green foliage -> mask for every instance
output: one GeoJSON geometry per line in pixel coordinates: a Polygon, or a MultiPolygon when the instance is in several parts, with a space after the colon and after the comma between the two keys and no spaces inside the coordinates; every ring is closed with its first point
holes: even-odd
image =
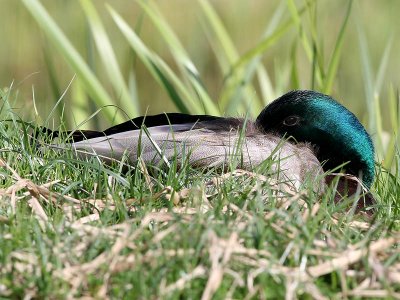
{"type": "MultiPolygon", "coordinates": [[[[151,22],[157,30],[157,34],[167,46],[174,60],[175,66],[169,63],[150,49],[139,35],[111,5],[107,7],[111,17],[131,48],[135,56],[140,59],[155,80],[168,94],[172,103],[181,111],[189,113],[228,114],[243,114],[248,112],[254,117],[271,99],[287,89],[291,80],[295,88],[312,88],[331,95],[342,56],[342,50],[352,8],[353,1],[349,1],[333,46],[330,59],[326,62],[323,53],[323,41],[318,32],[318,1],[309,1],[300,9],[293,0],[288,0],[286,4],[290,17],[283,20],[284,4],[278,6],[270,22],[265,28],[260,41],[240,56],[229,33],[218,14],[210,3],[205,0],[198,2],[201,23],[219,65],[224,81],[215,102],[205,86],[195,63],[154,1],[137,1],[143,11],[143,16],[151,22]],[[262,65],[261,58],[274,47],[277,47],[282,39],[288,39],[289,33],[295,29],[297,33],[294,44],[291,66],[291,76],[282,84],[272,84],[268,70],[262,65]],[[310,86],[305,86],[298,81],[304,71],[299,70],[297,43],[301,45],[310,66],[311,74],[310,86]],[[263,101],[255,91],[258,85],[263,101]]],[[[82,89],[87,95],[76,96],[75,105],[69,109],[82,121],[87,108],[88,97],[93,100],[97,108],[110,105],[119,106],[122,102],[125,113],[130,116],[139,115],[139,101],[137,97],[135,80],[124,76],[103,21],[90,1],[80,1],[81,5],[92,35],[88,41],[94,40],[104,72],[109,81],[119,101],[111,100],[106,87],[91,69],[58,26],[38,1],[24,1],[25,5],[39,24],[46,35],[77,74],[81,83],[75,85],[78,89],[82,89]]],[[[365,103],[368,113],[368,131],[378,134],[373,135],[379,158],[384,158],[385,167],[389,168],[394,156],[396,143],[393,137],[388,141],[381,140],[384,134],[381,105],[379,100],[388,63],[392,43],[387,43],[379,67],[376,80],[373,78],[367,42],[361,25],[358,24],[363,77],[365,81],[365,103]]],[[[45,60],[50,76],[54,94],[61,98],[60,85],[57,80],[51,55],[45,50],[45,60]]],[[[121,115],[106,109],[101,111],[110,119],[121,120],[121,115]]],[[[389,133],[398,131],[393,117],[391,120],[389,133]]],[[[391,110],[395,104],[394,91],[389,91],[391,110]]],[[[64,111],[59,107],[58,112],[64,111]]]]}
{"type": "MultiPolygon", "coordinates": [[[[161,2],[138,0],[136,6],[140,17],[133,21],[111,1],[103,8],[94,1],[83,0],[76,4],[87,24],[86,53],[67,36],[67,31],[50,12],[51,7],[36,0],[22,0],[23,4],[44,35],[43,53],[54,101],[43,124],[51,125],[52,119],[61,120],[61,128],[84,125],[88,121],[102,122],[98,115],[104,114],[109,122],[123,119],[141,114],[144,101],[137,96],[147,88],[137,83],[140,66],[168,96],[171,103],[181,112],[256,116],[267,103],[291,88],[310,88],[338,95],[340,72],[349,53],[345,51],[351,22],[356,22],[361,68],[355,71],[361,76],[365,96],[357,95],[366,109],[364,123],[372,135],[377,151],[377,179],[372,189],[378,203],[374,218],[366,218],[333,202],[334,190],[329,190],[321,197],[315,194],[311,185],[306,185],[297,193],[286,190],[280,195],[275,185],[258,174],[233,172],[223,177],[214,170],[194,170],[186,163],[179,170],[175,161],[164,170],[150,169],[150,176],[140,163],[127,171],[123,162],[107,167],[95,159],[80,160],[68,151],[46,150],[31,137],[40,130],[35,123],[23,122],[15,110],[20,99],[15,83],[1,91],[0,156],[0,232],[0,295],[11,298],[61,298],[91,296],[99,298],[230,298],[337,297],[364,297],[374,288],[384,297],[399,296],[398,267],[400,176],[398,142],[399,115],[397,87],[385,85],[393,42],[384,43],[381,50],[383,54],[375,74],[364,26],[356,17],[362,3],[343,1],[335,30],[321,33],[319,14],[326,3],[322,1],[279,1],[256,42],[243,49],[229,29],[216,3],[203,0],[193,2],[205,39],[198,38],[198,43],[205,43],[214,57],[212,65],[202,64],[191,55],[194,48],[187,44],[165,15],[161,2]],[[77,76],[66,88],[58,72],[61,57],[77,76]],[[283,49],[290,54],[285,60],[271,56],[283,49]],[[167,50],[167,54],[155,51],[154,39],[167,50]],[[145,34],[144,24],[152,28],[152,42],[145,34]],[[208,85],[214,81],[222,82],[215,93],[208,85]],[[119,48],[126,49],[128,59],[121,59],[119,48]],[[74,98],[73,105],[63,105],[68,97],[74,98]],[[207,67],[217,74],[209,80],[207,67]],[[117,113],[106,106],[122,107],[117,113]],[[364,288],[364,282],[370,282],[369,289],[364,288]],[[330,44],[325,41],[328,37],[334,41],[330,44]]],[[[32,91],[35,108],[41,103],[32,91]]],[[[33,115],[40,120],[38,110],[32,109],[33,115]]],[[[274,162],[266,161],[265,168],[274,162]]]]}
{"type": "MultiPolygon", "coordinates": [[[[33,0],[23,1],[25,5],[30,11],[33,17],[36,19],[43,30],[69,63],[74,70],[80,77],[83,82],[83,86],[88,93],[93,99],[98,106],[104,106],[112,103],[110,96],[98,80],[82,57],[73,46],[51,17],[46,11],[39,1],[33,0]]],[[[111,121],[112,115],[108,114],[111,121]]],[[[91,19],[94,19],[93,15],[91,19]]]]}

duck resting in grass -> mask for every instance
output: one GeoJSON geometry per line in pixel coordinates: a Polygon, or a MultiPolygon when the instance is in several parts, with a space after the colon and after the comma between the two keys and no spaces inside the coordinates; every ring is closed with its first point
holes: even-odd
{"type": "MultiPolygon", "coordinates": [[[[342,172],[349,174],[346,178],[358,178],[366,189],[370,188],[374,179],[374,147],[369,135],[354,114],[330,97],[314,91],[304,90],[296,90],[283,95],[264,108],[255,121],[237,118],[202,115],[191,115],[176,113],[168,113],[151,116],[139,117],[107,129],[101,132],[87,130],[68,132],[72,148],[81,156],[96,156],[108,163],[114,160],[120,161],[125,157],[129,165],[136,165],[139,156],[148,165],[159,166],[167,164],[175,159],[180,165],[185,160],[194,167],[226,167],[237,157],[237,167],[248,170],[252,169],[270,157],[278,161],[270,166],[270,172],[278,174],[279,178],[291,181],[297,188],[307,178],[316,178],[324,172],[341,166],[342,172]]],[[[54,131],[53,136],[58,136],[60,132],[54,131]]]]}

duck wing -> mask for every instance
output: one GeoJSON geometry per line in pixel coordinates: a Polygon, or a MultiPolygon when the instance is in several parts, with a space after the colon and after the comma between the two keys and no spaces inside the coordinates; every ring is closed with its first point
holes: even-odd
{"type": "Polygon", "coordinates": [[[84,130],[64,131],[62,132],[58,131],[54,131],[44,127],[40,130],[52,139],[58,138],[61,134],[68,136],[68,141],[77,142],[98,137],[102,137],[124,132],[141,129],[143,126],[148,128],[167,125],[186,124],[193,124],[202,121],[208,121],[212,120],[225,119],[225,118],[207,115],[191,115],[179,113],[166,113],[162,114],[147,116],[143,116],[132,119],[125,122],[111,127],[103,131],[84,130]]]}
{"type": "MultiPolygon", "coordinates": [[[[217,167],[226,168],[234,163],[236,167],[248,170],[253,169],[268,159],[271,163],[268,167],[268,175],[275,174],[280,179],[292,181],[298,187],[311,172],[315,178],[322,172],[320,164],[315,156],[312,148],[305,144],[299,144],[295,145],[271,134],[266,134],[259,131],[253,121],[234,118],[227,118],[208,116],[195,116],[180,114],[165,114],[161,115],[141,117],[112,127],[98,134],[89,133],[92,137],[86,139],[76,136],[70,144],[79,157],[88,157],[95,156],[107,163],[124,160],[134,166],[140,157],[149,166],[162,167],[174,161],[179,168],[186,163],[194,167],[201,168],[217,167]]],[[[88,136],[83,130],[82,134],[86,137],[88,136]]]]}
{"type": "Polygon", "coordinates": [[[121,160],[123,155],[127,155],[131,164],[135,164],[140,156],[144,161],[158,164],[159,160],[168,161],[175,157],[179,159],[186,155],[193,154],[190,163],[194,163],[198,160],[203,160],[205,165],[211,166],[216,165],[210,162],[210,156],[220,158],[230,147],[226,145],[233,142],[231,138],[234,132],[238,132],[243,125],[243,120],[231,118],[226,118],[203,115],[191,115],[172,113],[136,118],[109,128],[102,132],[82,131],[71,135],[72,139],[71,146],[78,152],[89,152],[99,156],[116,160],[121,160]]]}

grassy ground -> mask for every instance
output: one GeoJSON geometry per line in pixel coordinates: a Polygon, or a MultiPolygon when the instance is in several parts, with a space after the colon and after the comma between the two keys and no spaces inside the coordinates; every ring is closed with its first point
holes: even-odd
{"type": "MultiPolygon", "coordinates": [[[[309,184],[297,192],[257,172],[229,170],[224,175],[216,170],[193,170],[188,164],[178,171],[174,164],[165,171],[149,175],[141,163],[126,174],[119,164],[107,168],[95,160],[77,160],[68,152],[41,151],[30,138],[38,124],[63,123],[78,125],[67,119],[65,111],[71,110],[87,119],[93,110],[81,110],[87,102],[99,109],[108,122],[123,119],[122,115],[106,109],[100,110],[104,105],[125,103],[126,111],[132,116],[137,114],[138,104],[135,76],[120,67],[111,37],[104,29],[104,16],[98,16],[90,1],[81,1],[80,5],[92,35],[88,38],[102,67],[99,72],[79,53],[39,2],[23,0],[24,6],[38,23],[43,33],[77,76],[77,80],[65,91],[59,88],[52,53],[45,54],[56,102],[47,117],[29,124],[20,120],[15,107],[19,100],[18,88],[12,84],[1,92],[0,122],[0,296],[6,298],[193,298],[213,299],[288,298],[400,298],[400,205],[400,175],[397,133],[400,121],[396,88],[383,85],[389,60],[390,44],[383,45],[382,58],[374,73],[366,47],[360,49],[362,82],[366,97],[357,95],[366,109],[364,123],[371,134],[377,149],[376,179],[372,191],[377,201],[375,214],[370,216],[353,212],[351,198],[335,205],[331,189],[323,195],[316,195],[309,184]],[[73,105],[62,106],[69,88],[74,98],[73,105]],[[382,89],[387,101],[382,105],[382,89]]],[[[198,10],[223,82],[216,102],[203,83],[200,71],[154,1],[137,1],[142,10],[142,17],[153,25],[171,53],[171,62],[158,55],[139,37],[141,23],[133,28],[112,8],[105,8],[109,19],[119,31],[131,51],[133,59],[139,61],[178,109],[185,112],[235,115],[248,113],[253,116],[275,96],[292,88],[311,88],[333,94],[338,81],[342,59],[349,54],[342,51],[352,9],[351,1],[344,4],[329,52],[325,49],[318,34],[317,7],[310,0],[303,6],[291,1],[277,7],[258,42],[248,50],[239,53],[215,10],[207,1],[199,1],[198,10]],[[264,67],[260,58],[281,39],[289,39],[294,50],[288,61],[271,75],[270,68],[264,67]],[[302,50],[303,61],[299,63],[297,48],[302,50]],[[304,70],[311,82],[301,78],[304,70]]],[[[361,25],[358,37],[362,46],[366,42],[361,25]]],[[[40,103],[33,92],[33,113],[40,103]]]]}
{"type": "MultiPolygon", "coordinates": [[[[381,168],[377,167],[378,177],[373,189],[377,202],[375,215],[357,214],[343,204],[334,204],[332,190],[319,197],[309,184],[298,191],[294,191],[284,184],[278,184],[271,179],[257,173],[236,170],[223,174],[210,170],[192,170],[188,165],[178,172],[172,163],[171,169],[150,176],[140,164],[128,174],[118,165],[107,168],[94,159],[90,161],[75,160],[69,152],[39,151],[29,140],[27,123],[5,122],[0,125],[2,154],[0,176],[4,188],[0,189],[0,296],[12,298],[165,298],[221,299],[230,298],[295,298],[300,297],[321,299],[355,297],[400,297],[400,264],[398,246],[400,242],[399,174],[390,175],[381,168]]],[[[351,206],[352,200],[342,200],[351,206]]]]}

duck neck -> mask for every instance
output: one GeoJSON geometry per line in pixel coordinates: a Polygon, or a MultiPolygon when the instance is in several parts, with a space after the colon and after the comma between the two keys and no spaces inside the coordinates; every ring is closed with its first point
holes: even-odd
{"type": "Polygon", "coordinates": [[[323,163],[323,168],[325,171],[334,170],[339,166],[343,165],[342,169],[345,173],[350,174],[359,178],[362,179],[363,182],[369,189],[372,184],[374,176],[374,162],[364,158],[367,157],[360,151],[360,148],[355,148],[348,145],[339,144],[331,143],[327,143],[320,146],[317,150],[317,157],[320,162],[323,163]]]}
{"type": "Polygon", "coordinates": [[[336,102],[330,101],[321,102],[316,100],[313,104],[314,114],[308,117],[313,121],[305,126],[303,134],[305,139],[311,134],[311,142],[318,146],[318,155],[321,162],[325,162],[325,169],[330,170],[336,168],[341,165],[345,164],[343,168],[346,172],[362,179],[363,183],[369,188],[372,184],[374,177],[374,149],[373,144],[369,135],[353,114],[336,102]],[[327,118],[327,114],[335,117],[327,118]]]}

